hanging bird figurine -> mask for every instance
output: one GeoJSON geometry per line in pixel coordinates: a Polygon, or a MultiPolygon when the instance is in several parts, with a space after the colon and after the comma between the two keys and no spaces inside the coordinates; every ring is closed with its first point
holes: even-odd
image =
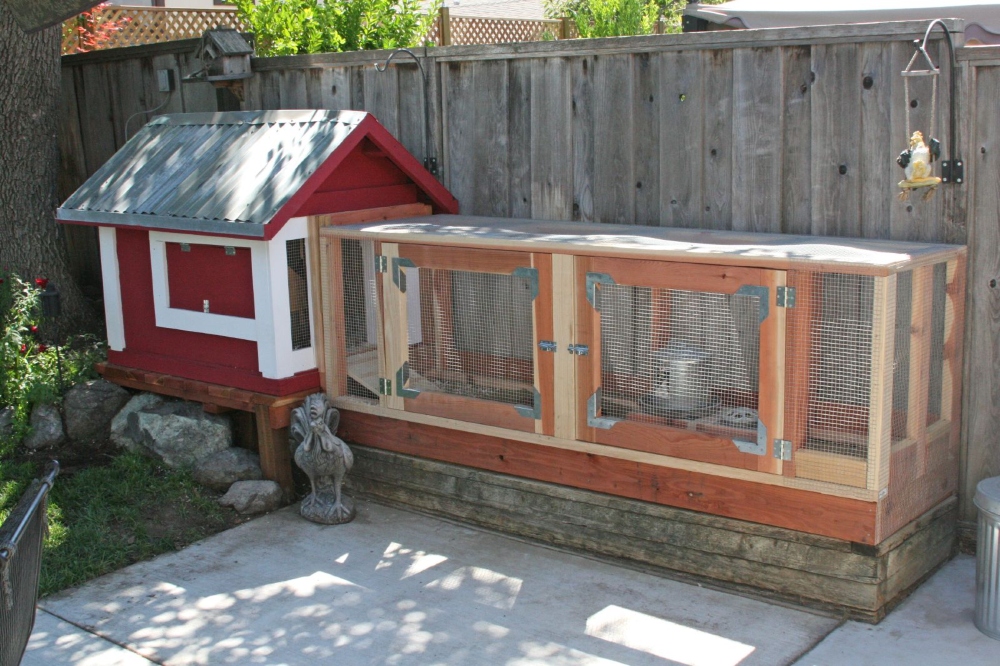
{"type": "Polygon", "coordinates": [[[940,157],[940,143],[934,138],[930,138],[930,145],[925,144],[923,134],[919,131],[914,131],[909,140],[909,148],[901,153],[897,159],[897,164],[904,169],[905,179],[899,182],[899,186],[902,190],[899,195],[900,200],[906,200],[913,189],[928,188],[924,195],[924,200],[930,200],[936,188],[941,182],[941,178],[933,176],[931,163],[940,157]]]}
{"type": "Polygon", "coordinates": [[[304,403],[292,412],[290,427],[290,441],[295,462],[309,476],[312,492],[301,502],[300,515],[311,521],[326,524],[339,524],[351,521],[356,513],[353,504],[341,491],[343,479],[353,466],[353,455],[346,443],[335,435],[340,418],[338,410],[330,405],[326,395],[321,392],[307,397],[304,403]]]}

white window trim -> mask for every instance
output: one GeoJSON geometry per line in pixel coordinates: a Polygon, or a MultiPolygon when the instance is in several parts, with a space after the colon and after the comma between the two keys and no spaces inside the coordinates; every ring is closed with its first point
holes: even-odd
{"type": "Polygon", "coordinates": [[[112,227],[99,227],[98,231],[104,292],[104,299],[105,317],[108,341],[110,349],[117,352],[125,351],[125,340],[119,264],[117,253],[116,229],[112,227]]]}
{"type": "Polygon", "coordinates": [[[274,237],[270,243],[271,292],[274,299],[274,325],[273,334],[278,366],[284,369],[290,375],[317,367],[315,347],[316,339],[314,321],[315,315],[311,296],[313,284],[312,280],[313,270],[310,257],[308,220],[304,216],[290,219],[274,237]],[[286,241],[297,239],[306,239],[306,271],[307,277],[306,292],[308,297],[309,311],[310,346],[299,350],[292,350],[287,254],[286,241]]]}

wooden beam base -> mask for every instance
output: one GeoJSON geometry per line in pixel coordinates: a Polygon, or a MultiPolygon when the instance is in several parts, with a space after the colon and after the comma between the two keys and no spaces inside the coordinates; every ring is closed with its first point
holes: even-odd
{"type": "Polygon", "coordinates": [[[949,498],[876,547],[543,482],[352,444],[356,464],[348,479],[350,492],[546,543],[611,558],[731,590],[743,591],[819,608],[869,622],[879,622],[889,610],[954,553],[957,499],[949,498]]]}

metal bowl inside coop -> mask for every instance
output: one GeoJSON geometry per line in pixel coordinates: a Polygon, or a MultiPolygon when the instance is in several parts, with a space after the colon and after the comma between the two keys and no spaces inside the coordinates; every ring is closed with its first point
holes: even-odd
{"type": "Polygon", "coordinates": [[[652,353],[655,371],[655,383],[653,391],[642,398],[642,404],[646,411],[653,414],[680,418],[702,416],[714,410],[717,406],[711,395],[712,380],[711,354],[691,344],[672,341],[667,346],[652,353]]]}

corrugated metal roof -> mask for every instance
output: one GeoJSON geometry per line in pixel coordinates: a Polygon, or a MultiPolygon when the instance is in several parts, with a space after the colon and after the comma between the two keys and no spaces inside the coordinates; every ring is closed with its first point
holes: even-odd
{"type": "Polygon", "coordinates": [[[70,197],[58,210],[58,218],[63,220],[257,236],[262,236],[264,226],[369,114],[356,111],[285,111],[178,114],[161,116],[148,123],[70,197]]]}

